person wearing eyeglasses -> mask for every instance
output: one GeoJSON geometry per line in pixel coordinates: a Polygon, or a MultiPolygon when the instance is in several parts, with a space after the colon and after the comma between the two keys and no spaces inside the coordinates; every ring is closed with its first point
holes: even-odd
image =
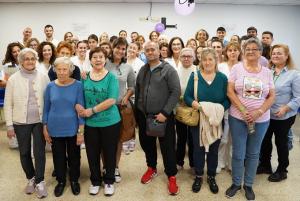
{"type": "Polygon", "coordinates": [[[275,97],[275,92],[272,73],[268,68],[259,64],[259,59],[262,53],[262,46],[260,41],[254,38],[250,38],[243,44],[243,61],[233,66],[232,70],[230,71],[227,94],[232,104],[229,110],[229,126],[231,131],[232,143],[232,184],[226,191],[226,196],[229,198],[233,197],[241,188],[242,183],[245,191],[245,195],[248,200],[255,200],[255,194],[252,187],[253,186],[259,159],[260,147],[270,122],[270,108],[274,101],[275,97]]]}
{"type": "MultiPolygon", "coordinates": [[[[111,59],[106,62],[105,68],[116,76],[119,82],[119,96],[117,102],[118,105],[125,105],[129,104],[129,100],[132,95],[134,94],[135,82],[135,76],[134,71],[132,67],[126,63],[126,50],[128,46],[126,39],[119,37],[113,42],[112,49],[112,55],[111,59]]],[[[116,165],[115,174],[115,179],[118,184],[121,180],[121,176],[119,170],[119,166],[118,166],[120,161],[122,148],[122,143],[120,142],[119,141],[118,145],[116,165]]]]}
{"type": "Polygon", "coordinates": [[[44,101],[44,92],[49,81],[49,77],[36,70],[36,66],[38,55],[35,51],[30,48],[25,48],[18,54],[18,59],[20,70],[15,73],[8,79],[6,89],[4,103],[4,108],[7,130],[7,135],[9,138],[16,137],[19,145],[20,159],[22,167],[28,181],[24,191],[27,194],[32,194],[36,192],[38,198],[42,198],[47,196],[47,191],[44,179],[45,165],[46,160],[45,153],[45,140],[43,136],[43,129],[42,120],[44,101]],[[31,155],[31,147],[34,147],[33,151],[34,157],[34,164],[31,155]],[[31,140],[33,137],[33,144],[31,144],[31,140]]]}
{"type": "MultiPolygon", "coordinates": [[[[190,168],[194,168],[193,155],[193,143],[192,136],[190,131],[190,127],[185,124],[181,122],[176,120],[176,133],[177,135],[176,150],[177,169],[182,170],[184,165],[184,161],[186,150],[186,144],[188,144],[188,152],[189,164],[190,168]]],[[[195,59],[195,54],[193,49],[191,48],[183,48],[180,52],[180,54],[179,58],[182,64],[179,68],[177,72],[179,77],[181,89],[181,101],[183,101],[183,96],[191,73],[193,72],[198,68],[192,63],[195,59]]]]}
{"type": "Polygon", "coordinates": [[[273,79],[276,91],[276,96],[275,101],[271,108],[271,118],[269,127],[263,141],[261,148],[260,163],[257,170],[257,173],[263,173],[270,174],[268,178],[269,182],[279,182],[287,178],[287,168],[289,164],[288,134],[291,127],[294,124],[298,108],[300,107],[300,73],[295,68],[292,59],[290,51],[288,46],[283,44],[276,44],[271,49],[271,62],[270,62],[273,75],[273,79]],[[273,174],[271,165],[272,141],[273,133],[275,137],[275,144],[277,149],[278,161],[278,165],[275,172],[273,174]]]}

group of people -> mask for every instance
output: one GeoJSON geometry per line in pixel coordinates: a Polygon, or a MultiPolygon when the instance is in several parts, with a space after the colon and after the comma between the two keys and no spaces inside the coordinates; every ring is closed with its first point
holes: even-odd
{"type": "Polygon", "coordinates": [[[169,42],[167,37],[153,30],[149,35],[149,41],[145,42],[144,37],[133,31],[131,35],[132,42],[128,44],[126,30],[121,30],[118,37],[112,37],[110,42],[107,32],[98,37],[93,34],[89,36],[87,41],[76,39],[70,31],[66,33],[63,41],[56,44],[53,40],[53,26],[45,25],[46,40],[42,43],[27,36],[30,28],[24,30],[25,49],[21,43],[9,43],[4,61],[2,87],[6,87],[4,107],[7,129],[7,136],[11,139],[16,138],[20,153],[21,164],[28,180],[25,190],[27,194],[37,193],[38,198],[47,197],[47,191],[44,179],[45,163],[45,143],[51,144],[55,174],[57,182],[53,193],[58,197],[63,194],[66,183],[67,166],[73,195],[78,195],[81,189],[78,180],[80,176],[80,144],[85,144],[90,173],[91,184],[88,191],[92,195],[98,194],[100,187],[104,181],[104,194],[109,197],[115,193],[114,182],[121,182],[121,176],[119,166],[122,148],[127,151],[134,146],[134,139],[124,143],[120,141],[121,122],[120,107],[134,100],[135,119],[137,123],[140,144],[145,154],[147,168],[141,179],[142,185],[151,182],[157,175],[157,154],[156,141],[159,140],[165,173],[168,179],[168,190],[170,195],[175,195],[180,191],[176,177],[177,171],[183,169],[187,143],[189,166],[194,170],[195,178],[191,186],[192,192],[199,192],[203,183],[205,160],[207,164],[207,182],[211,192],[215,194],[219,192],[216,176],[225,167],[232,171],[232,185],[225,191],[226,197],[233,197],[243,186],[247,200],[255,200],[255,194],[252,187],[256,173],[267,173],[269,182],[278,182],[287,178],[287,169],[289,161],[288,135],[293,124],[300,104],[300,75],[294,66],[288,46],[283,44],[272,45],[273,34],[269,31],[263,32],[261,42],[257,37],[256,27],[248,27],[248,35],[241,38],[235,34],[230,41],[225,41],[226,29],[220,26],[216,32],[217,36],[210,39],[208,33],[203,29],[199,30],[194,38],[188,40],[186,46],[180,37],[172,37],[169,42]],[[198,111],[200,122],[195,126],[189,126],[184,122],[176,119],[176,109],[182,103],[198,111]],[[149,118],[153,119],[155,123],[164,125],[163,135],[158,137],[149,133],[149,118]],[[271,164],[272,139],[274,133],[279,165],[274,173],[271,164]],[[31,153],[32,146],[35,163],[33,164],[31,153]]]}

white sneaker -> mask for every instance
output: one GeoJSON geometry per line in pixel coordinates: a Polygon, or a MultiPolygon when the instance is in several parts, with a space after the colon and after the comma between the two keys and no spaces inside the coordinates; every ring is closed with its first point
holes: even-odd
{"type": "Polygon", "coordinates": [[[118,168],[115,168],[115,182],[118,183],[121,181],[121,176],[118,168]]]}
{"type": "Polygon", "coordinates": [[[35,189],[35,177],[34,177],[30,179],[29,179],[26,187],[25,188],[25,192],[26,194],[30,194],[34,193],[35,189]]]}
{"type": "Polygon", "coordinates": [[[114,194],[114,185],[112,184],[105,184],[104,187],[104,195],[106,196],[110,196],[114,194]]]}
{"type": "Polygon", "coordinates": [[[123,152],[127,155],[130,154],[129,145],[129,143],[128,142],[124,142],[122,145],[123,152]]]}
{"type": "Polygon", "coordinates": [[[99,191],[100,187],[101,186],[96,186],[90,185],[89,190],[89,194],[93,195],[97,195],[99,191]]]}
{"type": "Polygon", "coordinates": [[[36,188],[35,188],[37,195],[37,197],[41,199],[42,198],[47,197],[48,193],[47,192],[45,181],[41,181],[40,183],[36,184],[36,188]]]}

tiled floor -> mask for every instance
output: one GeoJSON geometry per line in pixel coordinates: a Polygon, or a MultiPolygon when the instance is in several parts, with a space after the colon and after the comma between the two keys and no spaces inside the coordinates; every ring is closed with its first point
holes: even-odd
{"type": "MultiPolygon", "coordinates": [[[[140,183],[140,177],[146,169],[144,154],[137,142],[137,149],[129,155],[122,155],[120,167],[122,178],[121,183],[115,185],[116,189],[115,195],[111,197],[105,197],[103,194],[103,188],[101,188],[100,193],[95,196],[88,195],[88,186],[90,185],[88,164],[87,162],[85,150],[82,150],[81,176],[80,180],[82,192],[79,196],[74,197],[68,184],[62,197],[56,199],[53,194],[54,187],[56,183],[55,179],[51,177],[52,167],[52,154],[47,152],[47,160],[45,176],[49,195],[45,200],[61,200],[65,201],[82,200],[100,200],[137,201],[146,200],[152,201],[185,200],[190,201],[194,200],[201,201],[224,201],[229,200],[224,196],[225,189],[231,185],[231,177],[229,173],[225,171],[221,172],[216,178],[220,189],[219,193],[215,195],[210,192],[205,178],[201,191],[198,193],[192,193],[191,188],[193,180],[193,176],[188,167],[178,173],[177,178],[180,189],[180,193],[176,196],[168,196],[166,183],[167,179],[163,171],[162,162],[159,152],[158,169],[159,175],[151,183],[144,185],[140,183]]],[[[299,140],[300,128],[300,123],[298,119],[294,131],[296,136],[294,140],[294,148],[290,153],[290,166],[287,180],[279,183],[271,183],[267,181],[267,175],[257,175],[254,187],[256,195],[256,200],[261,201],[300,201],[300,144],[299,140]]],[[[5,129],[0,132],[0,201],[39,200],[33,195],[24,195],[23,190],[26,183],[26,179],[20,165],[18,150],[10,150],[8,147],[5,129]]],[[[231,200],[235,201],[242,200],[246,200],[242,190],[231,200]]],[[[275,152],[273,162],[275,168],[277,157],[275,152]]]]}

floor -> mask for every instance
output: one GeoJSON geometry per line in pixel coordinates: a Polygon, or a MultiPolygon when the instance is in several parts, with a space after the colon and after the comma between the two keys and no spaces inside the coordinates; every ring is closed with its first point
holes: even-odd
{"type": "MultiPolygon", "coordinates": [[[[146,169],[145,158],[138,142],[136,150],[129,155],[122,155],[120,167],[122,178],[121,183],[115,185],[116,191],[112,197],[104,197],[102,187],[98,195],[92,196],[88,194],[88,188],[90,184],[89,177],[89,172],[85,149],[81,151],[82,155],[80,185],[81,183],[81,193],[78,197],[73,195],[68,184],[61,198],[56,198],[53,193],[56,182],[51,173],[53,169],[52,160],[52,154],[48,152],[46,165],[45,178],[49,196],[43,200],[58,200],[69,201],[102,199],[100,200],[137,201],[145,200],[150,201],[186,200],[213,201],[213,200],[224,201],[228,200],[225,196],[224,192],[231,185],[231,175],[225,170],[218,174],[216,178],[220,189],[219,193],[215,195],[210,192],[205,178],[201,191],[198,193],[192,193],[191,188],[193,177],[191,170],[187,166],[177,174],[177,180],[180,187],[180,193],[176,196],[169,196],[167,190],[167,179],[163,171],[162,161],[159,153],[158,166],[158,176],[151,183],[144,185],[140,183],[140,178],[146,169]]],[[[294,127],[295,138],[294,139],[294,147],[290,154],[290,164],[289,168],[288,179],[279,183],[271,183],[267,181],[267,175],[258,175],[253,187],[256,194],[256,200],[261,201],[300,201],[300,159],[299,161],[300,145],[299,139],[300,133],[300,120],[297,116],[297,121],[294,127]]],[[[0,127],[0,201],[6,201],[33,200],[38,200],[35,195],[27,195],[22,192],[27,181],[20,165],[18,150],[13,150],[9,149],[5,130],[2,124],[0,127]]],[[[240,191],[231,201],[241,201],[246,200],[243,191],[240,191]]],[[[273,168],[277,167],[276,166],[277,155],[274,151],[273,168]]]]}

